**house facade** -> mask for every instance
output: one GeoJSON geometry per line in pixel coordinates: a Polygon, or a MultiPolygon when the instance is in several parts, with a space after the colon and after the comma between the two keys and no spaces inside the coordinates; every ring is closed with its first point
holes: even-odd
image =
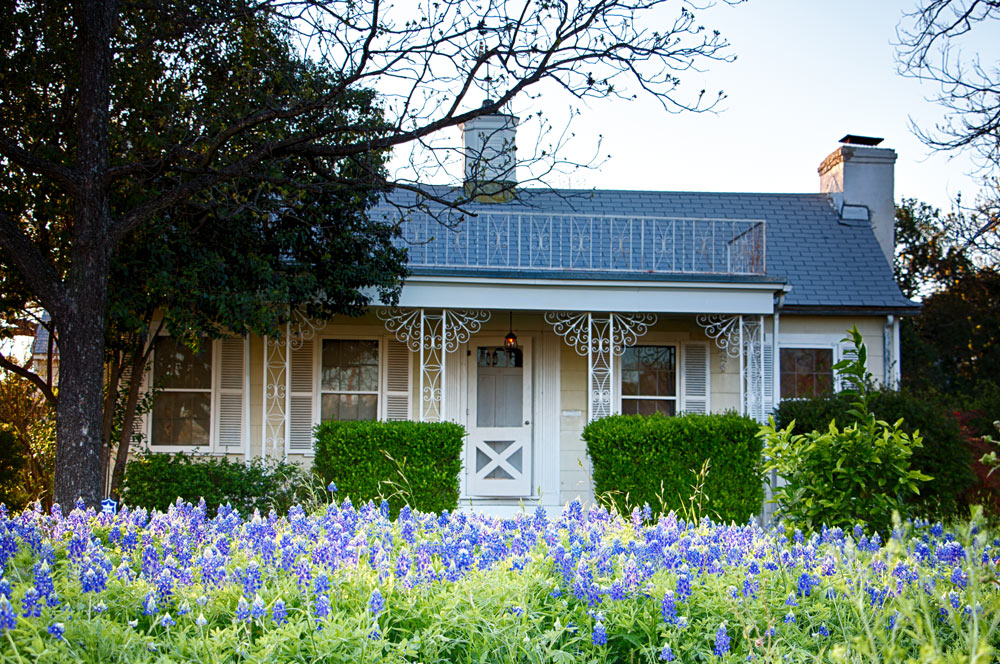
{"type": "Polygon", "coordinates": [[[231,338],[214,341],[198,357],[164,337],[157,340],[148,380],[164,387],[140,426],[150,449],[310,461],[313,426],[326,419],[452,420],[468,430],[461,481],[462,505],[501,512],[532,504],[554,507],[574,498],[593,499],[590,464],[580,432],[589,420],[614,413],[740,412],[764,420],[779,399],[809,396],[837,388],[832,365],[844,355],[840,339],[855,324],[867,341],[869,369],[877,380],[893,386],[899,380],[899,317],[917,310],[895,285],[891,271],[894,152],[862,137],[849,137],[820,165],[820,194],[772,194],[526,189],[511,188],[514,119],[495,115],[466,125],[467,164],[465,190],[477,199],[459,213],[399,194],[373,212],[401,223],[411,271],[395,308],[374,304],[364,317],[315,321],[296,314],[280,338],[231,338]]]}

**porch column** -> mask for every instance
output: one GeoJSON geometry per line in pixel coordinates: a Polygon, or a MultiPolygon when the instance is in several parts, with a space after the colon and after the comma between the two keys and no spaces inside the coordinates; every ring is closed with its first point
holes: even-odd
{"type": "Polygon", "coordinates": [[[623,354],[625,348],[631,346],[656,323],[657,315],[649,313],[623,314],[619,313],[565,312],[547,312],[544,316],[545,321],[552,326],[555,334],[563,338],[580,356],[588,358],[588,421],[613,414],[617,410],[614,403],[615,385],[615,357],[623,354]]]}
{"type": "Polygon", "coordinates": [[[288,359],[288,326],[286,325],[285,334],[277,337],[263,337],[263,403],[261,456],[266,458],[270,455],[280,458],[284,456],[287,427],[287,382],[289,375],[287,363],[288,359]]]}
{"type": "Polygon", "coordinates": [[[436,312],[423,309],[384,308],[376,310],[377,317],[384,322],[386,329],[394,335],[398,341],[406,345],[410,351],[419,354],[419,421],[443,421],[445,417],[446,375],[446,361],[448,353],[455,352],[461,344],[466,343],[490,317],[490,312],[483,310],[454,310],[442,309],[436,312]]]}

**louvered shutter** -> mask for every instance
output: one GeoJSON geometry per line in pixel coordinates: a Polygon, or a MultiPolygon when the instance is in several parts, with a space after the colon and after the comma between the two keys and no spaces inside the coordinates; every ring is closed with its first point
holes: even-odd
{"type": "Polygon", "coordinates": [[[773,412],[776,405],[774,390],[774,372],[773,335],[768,334],[764,335],[763,350],[763,382],[764,412],[765,418],[773,412]]]}
{"type": "Polygon", "coordinates": [[[219,370],[216,420],[217,424],[216,450],[226,452],[233,452],[242,449],[245,435],[244,410],[244,397],[246,340],[241,337],[228,337],[219,341],[219,370]]]}
{"type": "Polygon", "coordinates": [[[411,354],[405,344],[399,342],[393,338],[386,338],[385,345],[383,411],[383,420],[410,420],[410,400],[411,354]]]}
{"type": "Polygon", "coordinates": [[[710,409],[710,358],[708,344],[703,342],[691,342],[683,345],[683,360],[681,380],[682,402],[682,411],[696,413],[708,413],[710,409]]]}
{"type": "Polygon", "coordinates": [[[290,352],[290,374],[288,451],[292,453],[304,453],[311,452],[313,448],[313,433],[314,419],[313,414],[314,400],[313,387],[314,341],[305,339],[299,348],[293,348],[290,352]]]}
{"type": "MultiPolygon", "coordinates": [[[[152,357],[146,364],[145,373],[140,377],[141,381],[135,415],[133,421],[130,444],[134,446],[140,445],[146,440],[149,415],[142,412],[144,400],[149,389],[148,379],[152,362],[152,357]]],[[[124,367],[120,382],[120,389],[125,390],[130,389],[132,368],[131,362],[124,367]]]]}

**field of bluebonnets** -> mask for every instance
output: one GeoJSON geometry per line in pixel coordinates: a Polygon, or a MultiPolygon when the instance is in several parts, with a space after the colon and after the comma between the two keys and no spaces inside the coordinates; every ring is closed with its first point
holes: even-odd
{"type": "Polygon", "coordinates": [[[165,514],[125,509],[113,517],[78,508],[65,517],[38,509],[0,518],[0,651],[4,662],[588,662],[991,661],[998,645],[1000,542],[971,524],[958,533],[922,522],[901,524],[884,540],[859,528],[789,536],[753,525],[725,525],[636,512],[629,518],[572,503],[556,516],[540,510],[508,519],[461,513],[421,514],[405,509],[392,521],[386,505],[354,507],[347,501],[308,514],[296,507],[286,516],[241,515],[224,507],[211,519],[205,505],[178,504],[165,514]]]}

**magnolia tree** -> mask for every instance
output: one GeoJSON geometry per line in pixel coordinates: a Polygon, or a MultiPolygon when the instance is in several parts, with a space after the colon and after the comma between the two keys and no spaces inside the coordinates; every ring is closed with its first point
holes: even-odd
{"type": "MultiPolygon", "coordinates": [[[[106,424],[102,409],[109,324],[141,332],[153,308],[173,307],[175,332],[195,337],[206,330],[265,331],[283,323],[290,304],[305,303],[318,315],[360,310],[372,285],[390,300],[402,275],[401,256],[392,252],[391,230],[366,221],[365,210],[389,187],[420,189],[419,178],[394,179],[384,164],[390,151],[415,145],[438,149],[434,135],[473,118],[512,109],[519,97],[557,88],[577,98],[604,99],[651,95],[668,111],[711,109],[719,96],[682,92],[680,77],[711,61],[729,60],[725,39],[700,25],[693,5],[682,0],[442,1],[393,4],[375,0],[262,0],[258,2],[81,0],[68,9],[38,0],[21,0],[0,15],[0,225],[2,301],[6,311],[40,306],[49,312],[59,355],[55,499],[66,506],[79,497],[92,506],[102,498],[106,424]],[[342,285],[347,296],[330,295],[342,285]]],[[[551,150],[541,149],[528,159],[555,160],[551,150]]],[[[448,205],[463,205],[458,189],[448,205]]]]}

